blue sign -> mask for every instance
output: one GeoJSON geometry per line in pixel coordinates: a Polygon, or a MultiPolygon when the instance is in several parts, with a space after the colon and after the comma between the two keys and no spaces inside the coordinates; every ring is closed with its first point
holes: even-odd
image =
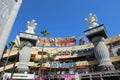
{"type": "Polygon", "coordinates": [[[75,63],[52,63],[51,66],[53,68],[58,68],[62,67],[63,68],[74,67],[75,63]]]}

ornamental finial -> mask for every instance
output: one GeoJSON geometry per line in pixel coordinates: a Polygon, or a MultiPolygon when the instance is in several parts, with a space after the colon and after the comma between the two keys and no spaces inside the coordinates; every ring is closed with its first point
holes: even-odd
{"type": "Polygon", "coordinates": [[[92,13],[89,13],[89,17],[87,18],[85,18],[86,23],[90,26],[88,27],[91,28],[98,26],[98,25],[97,21],[98,22],[97,18],[95,14],[93,16],[92,13]]]}
{"type": "Polygon", "coordinates": [[[35,30],[37,26],[37,22],[36,24],[35,20],[30,21],[32,22],[28,21],[27,22],[27,28],[26,32],[28,33],[35,34],[34,30],[35,30]]]}

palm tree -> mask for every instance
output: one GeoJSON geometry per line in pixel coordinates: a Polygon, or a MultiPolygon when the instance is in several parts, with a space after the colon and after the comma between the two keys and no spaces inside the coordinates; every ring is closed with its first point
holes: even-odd
{"type": "Polygon", "coordinates": [[[1,77],[3,77],[4,73],[5,73],[5,69],[9,59],[10,55],[11,52],[13,47],[15,44],[15,42],[11,42],[9,43],[10,49],[10,50],[8,54],[7,59],[3,68],[2,75],[1,77]]]}
{"type": "Polygon", "coordinates": [[[47,60],[50,64],[50,68],[49,75],[49,80],[50,80],[51,69],[52,65],[51,67],[52,60],[53,62],[55,58],[58,54],[56,54],[50,55],[50,53],[46,53],[47,55],[47,60]]]}
{"type": "Polygon", "coordinates": [[[15,42],[11,42],[9,43],[10,49],[10,50],[8,54],[7,61],[6,59],[5,65],[3,69],[3,71],[4,71],[8,62],[10,55],[11,52],[13,47],[15,44],[15,42]]]}
{"type": "Polygon", "coordinates": [[[90,72],[94,72],[94,65],[90,65],[88,66],[90,70],[90,72]]]}
{"type": "MultiPolygon", "coordinates": [[[[49,62],[50,64],[50,66],[49,77],[51,73],[51,62],[55,60],[53,59],[59,54],[56,54],[50,55],[50,53],[46,53],[47,57],[46,59],[45,57],[40,60],[39,59],[40,63],[38,65],[38,66],[42,64],[41,63],[44,63],[49,62]]],[[[49,79],[50,80],[50,76],[49,79]]]]}
{"type": "Polygon", "coordinates": [[[14,46],[18,49],[18,50],[17,54],[15,58],[14,65],[13,63],[13,68],[11,73],[10,80],[14,80],[12,78],[15,70],[15,66],[19,56],[20,50],[27,44],[25,42],[21,42],[20,44],[14,46]]]}
{"type": "MultiPolygon", "coordinates": [[[[42,30],[41,33],[43,35],[44,39],[42,46],[42,53],[41,58],[43,61],[43,54],[45,42],[45,37],[49,35],[49,32],[46,30],[42,30]]],[[[39,59],[40,69],[38,71],[38,76],[39,80],[40,80],[40,72],[41,74],[40,70],[42,67],[42,63],[39,59]]]]}

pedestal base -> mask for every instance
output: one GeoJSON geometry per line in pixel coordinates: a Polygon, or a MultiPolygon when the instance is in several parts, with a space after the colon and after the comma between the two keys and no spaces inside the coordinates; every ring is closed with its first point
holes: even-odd
{"type": "Polygon", "coordinates": [[[29,66],[22,66],[19,68],[18,66],[17,71],[18,72],[22,73],[26,72],[30,72],[29,68],[27,67],[29,66]]]}

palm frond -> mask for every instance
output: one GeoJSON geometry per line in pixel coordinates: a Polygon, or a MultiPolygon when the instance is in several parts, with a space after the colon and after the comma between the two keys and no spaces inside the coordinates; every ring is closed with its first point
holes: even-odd
{"type": "Polygon", "coordinates": [[[10,42],[8,45],[11,47],[15,45],[15,42],[10,42]]]}
{"type": "Polygon", "coordinates": [[[42,29],[41,34],[43,34],[44,38],[45,37],[50,34],[47,30],[43,30],[42,29]]]}
{"type": "Polygon", "coordinates": [[[56,54],[50,55],[50,53],[46,53],[47,55],[48,62],[49,61],[53,61],[54,59],[58,54],[56,54]]]}
{"type": "Polygon", "coordinates": [[[20,50],[26,45],[27,45],[28,42],[21,42],[20,44],[13,46],[19,49],[20,50]]]}

